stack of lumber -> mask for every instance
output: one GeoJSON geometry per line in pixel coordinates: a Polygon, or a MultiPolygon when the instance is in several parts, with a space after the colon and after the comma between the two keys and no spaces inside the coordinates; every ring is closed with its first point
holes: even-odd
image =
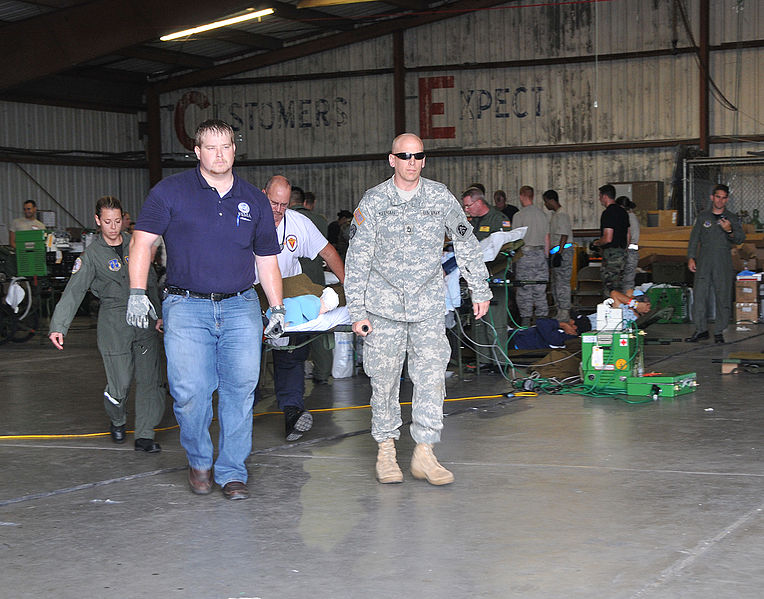
{"type": "Polygon", "coordinates": [[[680,257],[682,261],[686,257],[689,238],[692,230],[692,226],[671,226],[667,227],[642,227],[640,231],[639,244],[640,267],[645,261],[646,265],[656,261],[656,257],[666,261],[673,261],[671,257],[680,257]]]}
{"type": "MultiPolygon", "coordinates": [[[[692,226],[671,226],[667,227],[642,227],[640,231],[639,246],[639,266],[643,268],[657,261],[666,262],[685,261],[692,226]]],[[[764,233],[757,233],[746,230],[746,243],[759,245],[764,243],[764,233]]]]}

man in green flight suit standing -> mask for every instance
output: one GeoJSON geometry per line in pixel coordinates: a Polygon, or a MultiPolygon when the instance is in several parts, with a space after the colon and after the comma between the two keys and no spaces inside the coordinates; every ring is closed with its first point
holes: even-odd
{"type": "MultiPolygon", "coordinates": [[[[101,232],[76,261],[69,281],[51,319],[49,337],[56,348],[63,351],[64,337],[88,289],[100,300],[97,331],[98,348],[101,353],[108,382],[103,394],[105,409],[111,421],[110,434],[113,442],[120,444],[125,442],[126,416],[126,404],[134,369],[136,382],[135,431],[135,450],[156,454],[162,448],[154,440],[154,428],[160,421],[164,413],[166,395],[160,379],[159,354],[159,331],[162,325],[161,316],[156,322],[156,330],[132,327],[125,322],[125,314],[130,288],[127,265],[129,258],[128,251],[131,235],[121,230],[123,212],[119,200],[112,196],[104,196],[97,201],[94,219],[101,232]]],[[[149,296],[158,314],[161,309],[157,291],[156,277],[151,269],[149,280],[149,296]]]]}
{"type": "MultiPolygon", "coordinates": [[[[493,371],[496,367],[492,362],[503,364],[503,359],[491,359],[497,354],[491,350],[495,343],[506,352],[508,336],[508,288],[504,285],[493,285],[492,290],[493,296],[487,317],[475,321],[473,329],[476,345],[476,367],[482,370],[493,371]]],[[[488,204],[482,190],[473,186],[462,192],[461,201],[476,238],[480,241],[488,237],[495,231],[511,231],[511,222],[504,214],[488,204]]],[[[505,279],[506,261],[500,258],[488,265],[489,269],[501,279],[505,279]]]]}
{"type": "Polygon", "coordinates": [[[685,339],[687,343],[709,338],[707,318],[708,314],[708,302],[712,289],[715,297],[716,313],[714,328],[714,343],[724,343],[723,332],[728,325],[731,317],[732,291],[734,276],[731,254],[732,247],[743,242],[746,238],[741,223],[737,216],[725,208],[729,199],[729,187],[720,183],[714,187],[711,194],[711,207],[698,214],[690,236],[688,247],[688,269],[695,273],[693,293],[693,319],[696,329],[693,335],[685,339]]]}

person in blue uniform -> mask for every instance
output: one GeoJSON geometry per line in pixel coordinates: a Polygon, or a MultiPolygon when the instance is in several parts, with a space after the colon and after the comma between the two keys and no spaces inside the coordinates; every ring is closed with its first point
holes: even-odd
{"type": "Polygon", "coordinates": [[[510,344],[517,350],[531,349],[562,348],[568,340],[575,338],[592,329],[589,318],[582,315],[566,321],[543,317],[537,319],[536,325],[526,328],[516,330],[510,339],[510,344]]]}
{"type": "MultiPolygon", "coordinates": [[[[120,444],[126,441],[127,398],[134,371],[136,382],[135,405],[135,450],[153,453],[159,452],[161,448],[154,440],[154,429],[164,414],[166,394],[160,380],[159,351],[159,331],[162,325],[161,317],[157,319],[154,328],[136,329],[125,322],[124,315],[130,291],[128,269],[130,235],[122,230],[122,208],[118,199],[112,196],[104,196],[96,202],[95,221],[100,233],[75,262],[70,279],[54,311],[49,328],[49,338],[56,348],[63,350],[65,337],[87,290],[91,291],[100,301],[97,330],[98,348],[102,355],[107,381],[104,393],[104,406],[111,421],[110,432],[113,442],[120,444]]],[[[160,308],[155,275],[151,269],[147,275],[149,299],[160,315],[160,308]]]]}

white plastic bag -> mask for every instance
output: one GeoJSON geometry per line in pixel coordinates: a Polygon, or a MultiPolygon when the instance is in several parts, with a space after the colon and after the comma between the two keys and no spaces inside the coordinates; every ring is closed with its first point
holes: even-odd
{"type": "Polygon", "coordinates": [[[334,332],[335,344],[332,371],[332,375],[334,379],[353,377],[353,352],[354,334],[351,332],[334,332]]]}

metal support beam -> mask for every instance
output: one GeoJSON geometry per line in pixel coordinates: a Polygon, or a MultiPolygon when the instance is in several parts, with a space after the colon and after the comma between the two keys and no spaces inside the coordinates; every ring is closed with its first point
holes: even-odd
{"type": "Polygon", "coordinates": [[[214,66],[214,60],[205,57],[172,50],[169,44],[168,49],[152,47],[153,46],[135,46],[128,48],[121,49],[115,53],[121,56],[135,58],[165,64],[184,67],[197,68],[209,68],[214,66]]]}
{"type": "Polygon", "coordinates": [[[149,176],[149,180],[152,187],[162,179],[161,138],[161,125],[160,104],[159,95],[151,88],[147,88],[146,93],[147,125],[147,152],[149,176]]]}
{"type": "Polygon", "coordinates": [[[426,0],[380,0],[385,4],[389,4],[408,11],[413,10],[425,10],[429,8],[429,2],[426,0]]]}
{"type": "Polygon", "coordinates": [[[312,9],[299,9],[294,5],[278,1],[271,1],[267,4],[274,9],[277,17],[290,20],[301,22],[316,28],[331,31],[350,31],[355,28],[355,24],[352,20],[340,18],[328,13],[312,9]]]}
{"type": "Polygon", "coordinates": [[[278,38],[270,36],[255,34],[233,28],[220,28],[199,35],[200,38],[206,38],[220,40],[242,46],[260,49],[275,50],[283,47],[283,41],[278,38]]]}
{"type": "Polygon", "coordinates": [[[699,85],[699,145],[701,150],[708,155],[709,145],[709,128],[710,124],[709,107],[709,89],[710,67],[709,36],[709,25],[710,13],[709,0],[700,0],[699,7],[699,21],[700,25],[699,38],[699,58],[700,62],[699,85]]]}
{"type": "Polygon", "coordinates": [[[393,82],[394,107],[394,124],[396,136],[406,132],[405,103],[405,78],[404,31],[396,31],[393,34],[393,82]]]}

